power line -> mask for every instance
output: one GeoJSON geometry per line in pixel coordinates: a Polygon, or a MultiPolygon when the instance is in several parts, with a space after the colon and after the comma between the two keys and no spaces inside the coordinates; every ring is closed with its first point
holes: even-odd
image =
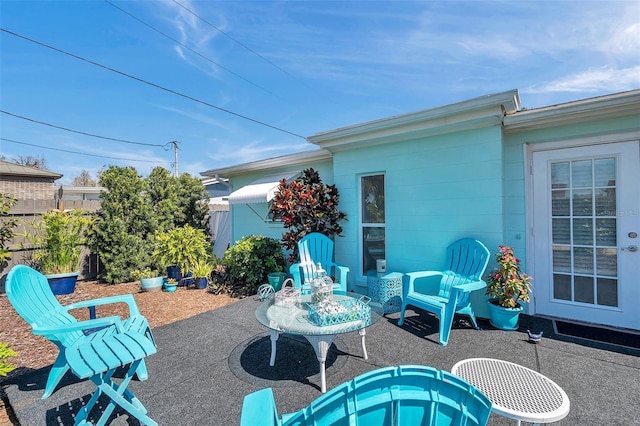
{"type": "Polygon", "coordinates": [[[41,46],[74,58],[91,64],[120,75],[124,76],[153,87],[209,107],[263,126],[306,140],[304,136],[295,133],[244,115],[212,104],[193,97],[148,81],[143,79],[87,59],[55,47],[49,45],[0,27],[0,30],[6,33],[41,46]]]}
{"type": "Polygon", "coordinates": [[[285,70],[265,57],[244,44],[232,36],[206,20],[182,4],[176,0],[171,0],[176,4],[194,16],[202,21],[222,34],[241,46],[250,52],[291,77],[295,79],[295,77],[285,70]]]}
{"type": "Polygon", "coordinates": [[[102,139],[131,144],[142,145],[147,146],[160,147],[166,150],[166,143],[165,145],[146,143],[125,140],[97,135],[81,131],[79,131],[63,127],[40,121],[30,118],[18,115],[4,110],[0,110],[1,113],[5,114],[28,121],[39,124],[83,135],[102,139]]]}
{"type": "Polygon", "coordinates": [[[267,89],[251,81],[237,73],[229,69],[207,57],[183,43],[179,41],[151,25],[147,23],[108,0],[104,0],[105,2],[129,16],[144,25],[153,30],[172,41],[187,49],[193,53],[215,65],[246,82],[260,89],[273,95],[275,94],[267,89]]]}
{"type": "Polygon", "coordinates": [[[56,151],[74,154],[79,155],[102,158],[128,161],[137,162],[154,163],[159,164],[171,164],[170,162],[166,161],[142,160],[129,158],[119,157],[104,156],[95,154],[91,154],[68,150],[57,148],[53,148],[45,146],[29,143],[14,140],[1,137],[0,136],[0,140],[12,143],[29,146],[56,151]]]}

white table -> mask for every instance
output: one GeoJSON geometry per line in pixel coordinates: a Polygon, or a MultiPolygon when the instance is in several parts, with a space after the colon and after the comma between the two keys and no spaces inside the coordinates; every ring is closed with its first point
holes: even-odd
{"type": "Polygon", "coordinates": [[[564,390],[554,382],[542,374],[522,366],[509,362],[495,359],[481,358],[474,358],[461,361],[453,366],[451,371],[455,375],[464,379],[482,391],[493,402],[492,411],[500,415],[517,420],[518,425],[523,421],[535,423],[551,423],[562,419],[568,415],[570,408],[570,401],[564,390]]]}
{"type": "MultiPolygon", "coordinates": [[[[290,307],[282,307],[273,305],[274,299],[270,298],[261,304],[256,311],[256,318],[259,322],[270,330],[271,348],[270,366],[275,365],[276,349],[276,343],[281,332],[285,333],[304,336],[312,346],[319,362],[322,394],[326,392],[325,362],[329,348],[335,337],[339,334],[355,331],[360,333],[364,359],[368,359],[365,343],[365,328],[375,323],[382,317],[383,312],[381,304],[370,302],[371,316],[369,321],[359,320],[324,326],[317,326],[309,320],[307,303],[311,301],[311,295],[301,295],[301,301],[298,305],[290,307]]],[[[334,300],[363,297],[351,292],[346,295],[333,295],[334,300]]]]}

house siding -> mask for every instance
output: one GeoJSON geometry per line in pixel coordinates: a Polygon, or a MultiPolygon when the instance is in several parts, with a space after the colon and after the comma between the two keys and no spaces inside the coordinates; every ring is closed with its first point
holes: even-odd
{"type": "Polygon", "coordinates": [[[359,178],[366,174],[385,173],[386,204],[387,269],[402,272],[440,267],[444,262],[446,246],[458,238],[470,236],[480,239],[489,246],[501,242],[503,229],[502,212],[502,133],[500,125],[483,128],[378,146],[334,153],[334,175],[341,193],[340,208],[347,213],[349,221],[342,238],[336,238],[336,258],[350,267],[350,287],[357,289],[366,283],[360,273],[359,220],[359,178]]]}

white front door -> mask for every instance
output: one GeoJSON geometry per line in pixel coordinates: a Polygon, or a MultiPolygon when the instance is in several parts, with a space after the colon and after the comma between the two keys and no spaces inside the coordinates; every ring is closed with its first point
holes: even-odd
{"type": "Polygon", "coordinates": [[[640,330],[640,141],[632,141],[537,151],[532,153],[533,213],[533,247],[534,309],[537,314],[640,330]]]}

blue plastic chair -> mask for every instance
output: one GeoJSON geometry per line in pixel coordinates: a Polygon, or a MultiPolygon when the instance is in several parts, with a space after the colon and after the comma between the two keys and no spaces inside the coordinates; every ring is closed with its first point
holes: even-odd
{"type": "Polygon", "coordinates": [[[270,425],[278,426],[299,425],[347,425],[351,426],[364,425],[424,425],[428,426],[443,425],[486,425],[491,411],[491,402],[482,392],[464,380],[447,372],[430,367],[417,365],[401,365],[396,367],[386,367],[368,372],[340,385],[319,397],[308,406],[297,412],[279,416],[271,388],[264,389],[245,396],[241,416],[241,426],[251,426],[270,425]]]}
{"type": "Polygon", "coordinates": [[[315,275],[317,263],[320,263],[322,267],[327,273],[335,279],[333,288],[334,292],[339,292],[346,293],[347,289],[347,275],[349,271],[348,267],[335,263],[333,258],[334,242],[328,237],[320,233],[309,233],[298,242],[298,250],[301,261],[290,266],[290,273],[293,277],[296,288],[301,288],[302,294],[307,294],[311,292],[310,284],[315,275]]]}
{"type": "MultiPolygon", "coordinates": [[[[152,342],[154,341],[147,319],[141,315],[134,298],[131,294],[89,300],[62,306],[52,292],[46,277],[39,272],[25,265],[17,265],[10,270],[5,285],[7,297],[17,312],[32,328],[33,334],[45,336],[59,347],[59,353],[49,374],[42,399],[49,397],[70,367],[67,358],[67,351],[72,347],[76,347],[86,342],[96,341],[121,330],[140,333],[152,342]],[[127,303],[130,317],[124,320],[116,316],[79,321],[68,311],[79,308],[87,308],[114,303],[127,303]]],[[[144,380],[149,376],[143,359],[135,370],[139,380],[144,380]]]]}
{"type": "Polygon", "coordinates": [[[439,319],[439,342],[442,347],[447,345],[455,313],[469,315],[475,329],[479,329],[470,301],[471,292],[487,287],[482,278],[488,263],[490,253],[484,244],[474,239],[467,238],[456,241],[447,248],[447,262],[443,271],[424,271],[407,273],[403,287],[403,295],[400,319],[398,325],[403,326],[406,307],[411,305],[435,314],[439,319]],[[427,294],[420,291],[416,288],[416,280],[440,276],[440,283],[436,294],[427,294]]]}

